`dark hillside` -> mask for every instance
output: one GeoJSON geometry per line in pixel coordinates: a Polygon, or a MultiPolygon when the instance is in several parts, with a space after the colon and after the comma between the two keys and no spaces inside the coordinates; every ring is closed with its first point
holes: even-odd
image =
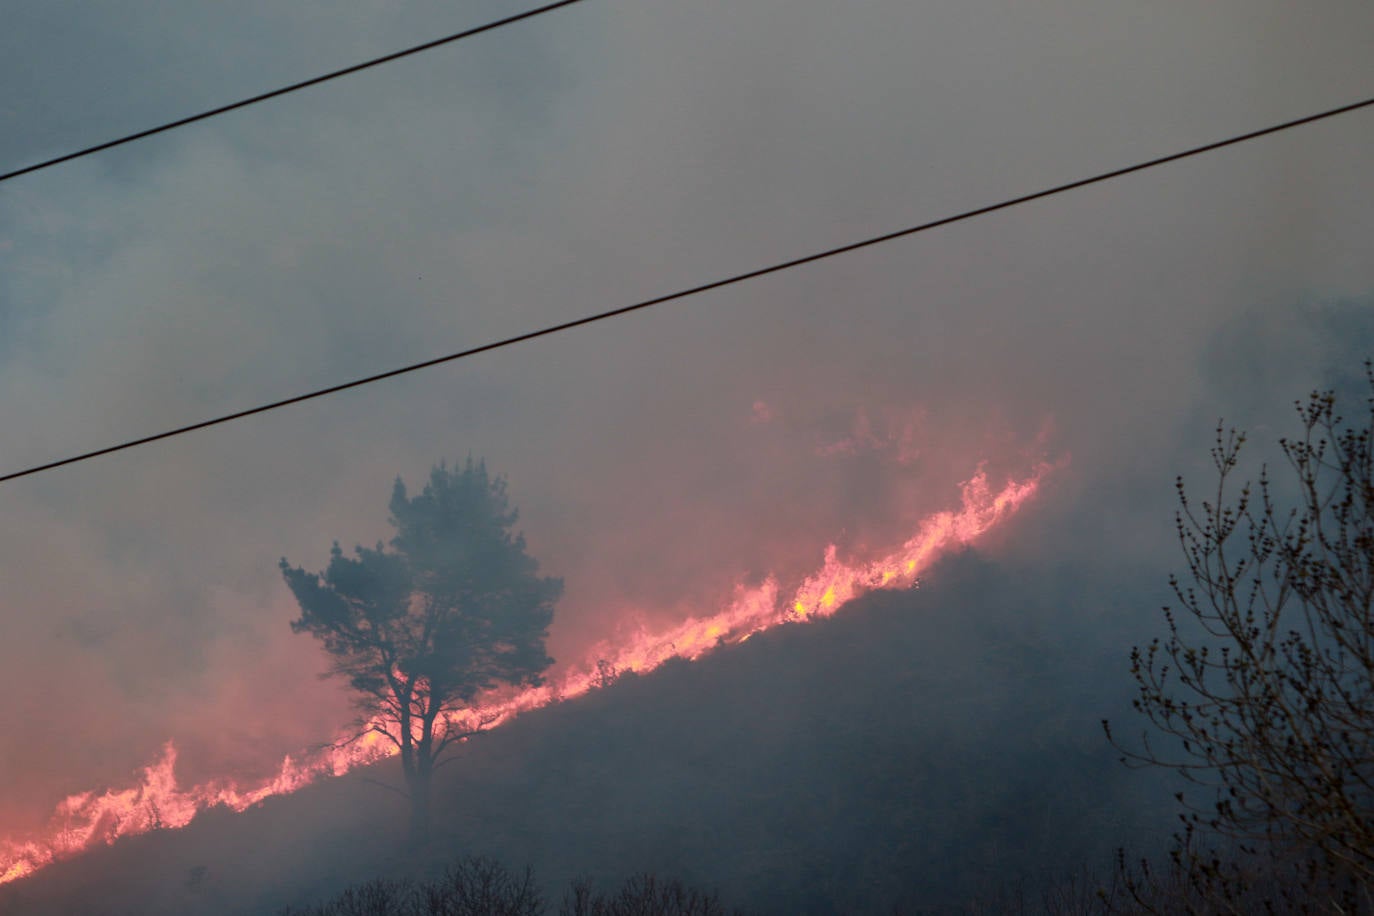
{"type": "Polygon", "coordinates": [[[646,677],[627,677],[591,697],[530,715],[470,743],[440,777],[434,849],[421,858],[401,854],[402,801],[364,778],[397,781],[390,765],[324,784],[241,815],[215,811],[184,830],[155,833],[58,866],[0,892],[0,913],[265,913],[283,904],[307,902],[374,875],[429,874],[458,853],[489,854],[518,868],[528,863],[551,891],[581,874],[609,887],[637,871],[658,872],[720,893],[728,904],[769,912],[879,911],[896,902],[930,905],[959,901],[1004,881],[1036,882],[1080,865],[1105,866],[1116,844],[1138,845],[1161,826],[1155,817],[1145,833],[1142,798],[1159,799],[1141,774],[1125,772],[1101,737],[1097,722],[1104,715],[1119,716],[1126,697],[1124,646],[1071,627],[1065,605],[1103,599],[1054,581],[1028,583],[970,554],[947,561],[921,590],[872,594],[828,621],[776,630],[695,663],[673,663],[646,677]]]}

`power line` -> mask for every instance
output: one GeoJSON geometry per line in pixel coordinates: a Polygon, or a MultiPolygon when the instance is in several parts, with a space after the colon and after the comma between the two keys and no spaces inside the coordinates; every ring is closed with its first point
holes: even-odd
{"type": "Polygon", "coordinates": [[[569,6],[582,0],[559,0],[549,4],[353,65],[170,122],[0,174],[1,182],[90,155],[298,91],[367,69],[449,44],[569,6]]]}
{"type": "Polygon", "coordinates": [[[625,306],[546,327],[446,355],[136,439],[0,476],[0,483],[27,476],[337,393],[416,371],[587,325],[865,248],[1137,172],[1372,106],[1374,98],[1368,99],[1164,156],[910,227],[709,282],[625,306]]]}

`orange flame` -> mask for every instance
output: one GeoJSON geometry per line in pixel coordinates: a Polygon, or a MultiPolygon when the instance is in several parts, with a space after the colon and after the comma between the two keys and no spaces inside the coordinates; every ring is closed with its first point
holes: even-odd
{"type": "MultiPolygon", "coordinates": [[[[624,639],[602,642],[593,648],[588,663],[551,684],[492,698],[474,714],[487,727],[494,727],[524,712],[584,694],[608,682],[608,676],[625,672],[647,673],[672,658],[696,659],[719,646],[742,643],[753,634],[778,625],[831,616],[848,601],[879,587],[916,586],[919,574],[947,549],[971,543],[1009,516],[1034,495],[1049,467],[1041,464],[1026,480],[1012,482],[993,494],[982,468],[963,485],[961,509],[927,516],[913,536],[890,553],[868,562],[843,562],[833,544],[826,549],[822,567],[804,580],[785,601],[780,601],[780,584],[771,577],[755,588],[737,587],[733,600],[715,615],[689,619],[665,631],[651,632],[642,628],[624,639]]],[[[176,747],[169,741],[133,788],[75,794],[60,802],[41,840],[0,839],[0,884],[23,878],[43,867],[94,846],[155,829],[184,827],[201,811],[220,805],[240,812],[270,797],[291,793],[326,775],[338,776],[396,753],[394,746],[378,733],[366,732],[360,739],[296,757],[286,756],[274,777],[252,788],[243,788],[229,778],[182,789],[175,779],[176,747]]]]}

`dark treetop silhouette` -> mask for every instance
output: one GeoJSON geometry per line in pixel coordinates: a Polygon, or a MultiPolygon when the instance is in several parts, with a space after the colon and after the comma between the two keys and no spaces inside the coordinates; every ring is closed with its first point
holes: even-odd
{"type": "Polygon", "coordinates": [[[1217,471],[1215,490],[1201,503],[1188,497],[1179,478],[1178,532],[1188,565],[1187,577],[1171,580],[1180,608],[1165,611],[1167,634],[1131,655],[1131,672],[1139,686],[1135,706],[1149,724],[1139,748],[1119,745],[1129,763],[1170,767],[1215,793],[1203,802],[1185,801],[1184,824],[1172,857],[1194,906],[1262,896],[1268,909],[1366,910],[1374,894],[1374,367],[1366,364],[1368,387],[1359,421],[1349,426],[1336,411],[1336,393],[1318,391],[1298,406],[1300,435],[1279,441],[1289,468],[1276,479],[1263,469],[1257,483],[1229,489],[1245,435],[1219,427],[1212,455],[1217,471]]]}
{"type": "Polygon", "coordinates": [[[435,466],[422,493],[412,498],[398,477],[390,501],[391,522],[396,532],[389,546],[357,547],[349,558],[335,542],[327,569],[315,574],[281,560],[281,570],[302,611],[292,630],[313,634],[333,657],[330,674],[345,677],[357,695],[359,715],[354,739],[370,732],[384,736],[398,748],[412,811],[412,841],[420,845],[428,840],[430,787],[433,773],[446,749],[488,724],[472,704],[481,693],[501,685],[536,686],[552,660],[545,652],[545,639],[562,586],[560,579],[538,576],[538,563],[527,554],[523,535],[511,532],[518,515],[509,505],[504,478],[489,476],[484,463],[468,459],[461,469],[435,466]]]}

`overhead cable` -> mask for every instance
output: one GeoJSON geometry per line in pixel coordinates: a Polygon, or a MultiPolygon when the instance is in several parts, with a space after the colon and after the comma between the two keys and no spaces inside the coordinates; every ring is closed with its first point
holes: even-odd
{"type": "Polygon", "coordinates": [[[1367,99],[1113,170],[913,226],[708,282],[624,306],[571,320],[353,380],[120,443],[0,476],[0,483],[46,471],[330,395],[424,369],[580,327],[837,256],[1130,174],[1372,106],[1374,98],[1367,99]]]}
{"type": "Polygon", "coordinates": [[[374,67],[427,51],[544,14],[583,1],[579,0],[560,0],[549,4],[330,72],[218,107],[9,171],[0,174],[0,183],[9,180],[94,154],[292,93],[374,67]]]}

